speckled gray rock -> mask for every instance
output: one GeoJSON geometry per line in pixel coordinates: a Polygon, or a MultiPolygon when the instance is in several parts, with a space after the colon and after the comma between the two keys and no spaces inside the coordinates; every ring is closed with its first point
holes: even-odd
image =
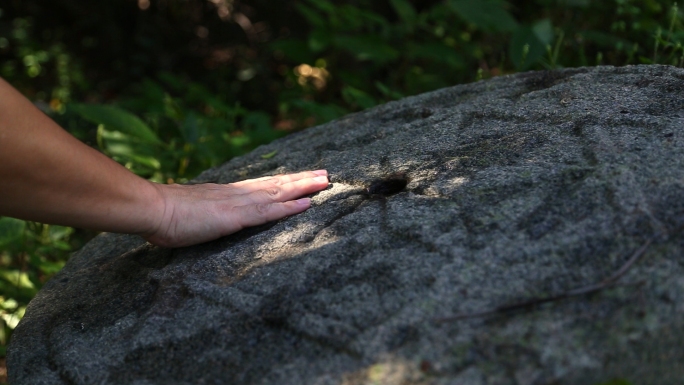
{"type": "Polygon", "coordinates": [[[620,377],[639,384],[684,384],[684,148],[684,70],[661,66],[588,68],[521,74],[445,89],[395,102],[294,134],[201,175],[197,181],[226,182],[284,172],[325,168],[333,175],[331,188],[315,196],[313,208],[300,215],[196,247],[168,250],[151,247],[135,237],[105,234],[88,243],[32,301],[11,342],[8,361],[11,384],[452,384],[479,385],[592,384],[620,377]],[[650,238],[654,242],[616,285],[591,295],[577,296],[515,311],[440,323],[434,320],[453,315],[475,313],[600,282],[615,272],[650,238]],[[383,185],[377,180],[407,179],[383,185]],[[275,150],[271,160],[260,157],[275,150]]]}

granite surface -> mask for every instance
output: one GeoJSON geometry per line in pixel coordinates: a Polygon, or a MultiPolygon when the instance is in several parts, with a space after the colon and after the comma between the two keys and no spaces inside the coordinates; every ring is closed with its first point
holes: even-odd
{"type": "Polygon", "coordinates": [[[13,335],[7,359],[11,384],[336,384],[591,385],[622,378],[634,384],[684,384],[684,118],[684,70],[662,65],[586,68],[524,73],[445,89],[390,103],[291,135],[202,174],[193,182],[228,182],[278,173],[325,168],[331,172],[331,187],[313,197],[313,207],[305,213],[201,245],[173,250],[153,247],[134,236],[104,234],[91,241],[39,292],[13,335]],[[598,283],[589,294],[568,295],[598,283]],[[278,150],[270,160],[260,156],[278,150]]]}

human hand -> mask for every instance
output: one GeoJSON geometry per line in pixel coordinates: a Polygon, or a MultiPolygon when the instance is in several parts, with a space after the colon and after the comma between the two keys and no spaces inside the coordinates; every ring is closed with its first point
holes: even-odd
{"type": "Polygon", "coordinates": [[[139,234],[153,244],[168,247],[181,247],[208,241],[233,233],[245,227],[258,225],[306,210],[311,205],[308,199],[294,199],[323,189],[328,185],[327,172],[323,170],[249,180],[225,185],[212,184],[196,185],[160,185],[141,178],[96,150],[82,143],[61,128],[6,82],[0,79],[0,202],[0,215],[26,220],[116,233],[139,234]]]}
{"type": "Polygon", "coordinates": [[[234,233],[246,227],[259,225],[304,211],[310,207],[310,198],[294,199],[325,189],[328,185],[327,170],[301,172],[296,174],[273,176],[226,184],[172,185],[154,184],[160,195],[159,215],[156,219],[157,225],[149,232],[140,235],[153,244],[164,247],[182,247],[209,241],[234,233]]]}

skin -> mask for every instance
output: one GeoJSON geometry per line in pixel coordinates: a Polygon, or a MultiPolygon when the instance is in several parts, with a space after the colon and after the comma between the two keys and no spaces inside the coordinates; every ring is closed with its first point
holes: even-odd
{"type": "Polygon", "coordinates": [[[6,82],[0,78],[0,199],[0,216],[9,216],[26,220],[112,232],[138,234],[153,244],[164,247],[180,247],[209,241],[238,231],[246,227],[258,225],[302,212],[310,207],[310,199],[299,197],[325,189],[328,185],[327,171],[321,170],[247,180],[230,184],[166,185],[149,182],[137,176],[96,150],[80,142],[61,128],[6,82]]]}

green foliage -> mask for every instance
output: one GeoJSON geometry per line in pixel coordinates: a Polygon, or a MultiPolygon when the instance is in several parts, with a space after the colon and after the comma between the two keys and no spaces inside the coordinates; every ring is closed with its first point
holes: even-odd
{"type": "Polygon", "coordinates": [[[45,282],[63,267],[73,249],[81,247],[92,235],[81,231],[77,233],[73,228],[28,222],[6,217],[0,217],[0,355],[4,356],[7,342],[9,336],[23,315],[27,304],[35,295],[45,282]]]}
{"type": "Polygon", "coordinates": [[[69,108],[85,119],[102,126],[111,131],[118,131],[132,138],[134,138],[144,143],[155,144],[159,144],[160,140],[154,132],[140,119],[136,116],[122,109],[113,106],[99,105],[75,104],[71,104],[69,108]]]}
{"type": "Polygon", "coordinates": [[[511,39],[509,50],[513,64],[517,70],[524,70],[528,69],[538,62],[544,56],[554,37],[553,28],[550,19],[543,19],[530,26],[521,26],[515,30],[511,39]]]}
{"type": "Polygon", "coordinates": [[[518,23],[507,10],[508,6],[504,1],[496,0],[450,0],[448,4],[464,21],[468,22],[485,31],[490,32],[508,32],[515,31],[518,27],[518,23]]]}
{"type": "Polygon", "coordinates": [[[68,104],[67,112],[97,125],[97,144],[102,151],[137,174],[156,182],[183,182],[207,168],[219,165],[232,157],[243,154],[258,145],[266,143],[278,137],[280,133],[272,129],[270,116],[266,112],[248,110],[235,103],[231,103],[211,93],[201,85],[186,81],[171,74],[163,73],[158,82],[147,80],[134,87],[130,96],[121,98],[119,106],[90,104],[68,104]],[[139,117],[128,111],[135,111],[139,117]]]}
{"type": "Polygon", "coordinates": [[[3,9],[0,9],[0,54],[4,52],[11,53],[0,61],[0,76],[11,81],[15,84],[23,87],[24,92],[35,99],[42,100],[55,101],[53,105],[56,111],[61,108],[60,101],[69,100],[73,87],[84,87],[84,80],[81,72],[64,45],[55,39],[43,45],[33,38],[35,31],[35,23],[31,17],[20,17],[10,20],[2,18],[3,9]],[[51,79],[47,82],[42,82],[44,76],[51,73],[51,79]]]}
{"type": "Polygon", "coordinates": [[[18,220],[13,218],[5,217],[0,217],[0,248],[8,248],[15,244],[19,240],[23,234],[26,226],[24,221],[18,220]]]}
{"type": "Polygon", "coordinates": [[[303,0],[295,2],[296,8],[308,24],[308,34],[275,40],[269,47],[294,66],[294,72],[285,74],[285,84],[302,86],[299,90],[281,93],[281,109],[292,115],[299,113],[313,117],[316,123],[321,123],[346,112],[360,110],[407,95],[415,94],[450,85],[517,71],[601,64],[658,63],[678,64],[684,59],[681,41],[683,37],[679,9],[672,2],[618,0],[610,2],[566,1],[508,2],[497,0],[450,0],[442,2],[420,2],[404,0],[388,0],[384,9],[362,0],[339,3],[327,0],[303,0]],[[302,64],[326,70],[327,75],[322,78],[298,70],[302,64]],[[303,98],[326,105],[328,109],[299,101],[303,98]],[[322,114],[331,107],[338,109],[337,113],[322,114]]]}

